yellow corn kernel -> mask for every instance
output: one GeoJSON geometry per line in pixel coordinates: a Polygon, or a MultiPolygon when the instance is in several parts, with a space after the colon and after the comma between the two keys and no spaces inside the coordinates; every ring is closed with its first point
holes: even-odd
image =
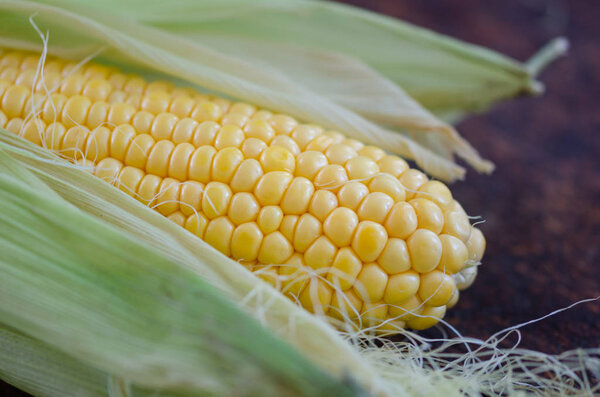
{"type": "Polygon", "coordinates": [[[284,215],[283,219],[279,229],[284,236],[291,242],[292,242],[294,238],[295,228],[299,218],[297,215],[284,215]]]}
{"type": "Polygon", "coordinates": [[[417,229],[418,223],[417,215],[413,206],[405,202],[398,202],[393,207],[390,212],[388,217],[385,222],[386,229],[391,237],[395,237],[405,239],[413,233],[417,229]]]}
{"type": "Polygon", "coordinates": [[[304,260],[306,265],[314,269],[328,268],[332,265],[337,251],[336,246],[325,236],[321,235],[317,240],[313,242],[304,254],[304,260]]]}
{"type": "Polygon", "coordinates": [[[231,126],[223,126],[219,131],[216,137],[214,145],[219,150],[223,149],[227,147],[232,147],[239,148],[246,137],[239,127],[231,126]]]}
{"type": "Polygon", "coordinates": [[[381,174],[376,176],[371,180],[369,184],[369,188],[371,192],[381,192],[386,194],[392,198],[394,202],[405,201],[405,192],[404,188],[400,182],[394,177],[390,175],[386,174],[381,174]]]}
{"type": "Polygon", "coordinates": [[[441,306],[437,307],[425,305],[422,312],[417,316],[407,321],[407,325],[412,328],[416,330],[420,330],[424,329],[429,328],[438,323],[445,314],[446,310],[446,306],[441,306]]]}
{"type": "Polygon", "coordinates": [[[389,304],[389,312],[390,318],[396,319],[400,319],[404,321],[408,321],[416,317],[422,313],[424,308],[424,305],[420,299],[416,295],[412,295],[412,296],[400,303],[394,304],[389,304]]]}
{"type": "Polygon", "coordinates": [[[227,114],[222,118],[221,123],[224,126],[235,126],[241,128],[243,128],[249,120],[249,117],[242,114],[234,113],[231,113],[227,114]]]}
{"type": "Polygon", "coordinates": [[[418,293],[421,300],[425,303],[432,306],[441,306],[446,304],[450,299],[456,289],[455,281],[448,275],[440,271],[435,270],[426,274],[421,275],[421,279],[418,293]]]}
{"type": "Polygon", "coordinates": [[[211,172],[213,160],[216,153],[216,151],[214,147],[206,145],[198,148],[192,153],[188,167],[189,178],[202,183],[207,183],[211,181],[211,172]]]}
{"type": "Polygon", "coordinates": [[[410,203],[413,207],[417,216],[418,222],[418,228],[430,230],[437,234],[441,232],[444,225],[444,218],[441,209],[432,201],[422,198],[417,198],[410,201],[410,203]]]}
{"type": "Polygon", "coordinates": [[[156,196],[155,207],[156,210],[165,216],[179,210],[179,196],[181,185],[179,181],[171,178],[164,178],[158,189],[158,192],[156,196]]]}
{"type": "Polygon", "coordinates": [[[441,259],[442,251],[442,244],[438,236],[432,231],[425,229],[418,229],[407,239],[407,244],[412,264],[412,268],[419,273],[426,273],[431,271],[437,267],[441,259]]]}
{"type": "Polygon", "coordinates": [[[220,182],[209,182],[204,189],[202,201],[202,211],[208,219],[213,219],[225,215],[229,209],[229,205],[232,196],[232,192],[228,185],[220,182]]]}
{"type": "Polygon", "coordinates": [[[318,219],[307,213],[299,217],[294,237],[294,246],[296,251],[300,253],[305,252],[308,248],[322,233],[322,226],[318,219]]]}
{"type": "Polygon", "coordinates": [[[323,131],[320,127],[312,125],[299,125],[291,134],[292,138],[296,141],[301,150],[305,151],[308,144],[317,137],[321,135],[323,131]]]}
{"type": "Polygon", "coordinates": [[[249,222],[237,226],[232,235],[231,246],[231,254],[234,259],[249,261],[257,259],[263,242],[263,234],[257,224],[253,222],[249,222]]]}
{"type": "Polygon", "coordinates": [[[298,126],[298,122],[293,118],[286,115],[279,114],[277,115],[273,115],[269,120],[270,125],[273,127],[277,134],[290,135],[293,130],[298,126]]]}
{"type": "Polygon", "coordinates": [[[259,120],[252,120],[244,127],[244,131],[247,137],[255,138],[259,139],[267,144],[274,138],[275,132],[268,122],[259,120]]]}
{"type": "Polygon", "coordinates": [[[292,245],[278,230],[265,236],[258,256],[258,262],[266,264],[281,264],[291,257],[294,252],[292,245]]]}
{"type": "Polygon", "coordinates": [[[460,239],[461,241],[466,242],[469,238],[472,229],[469,220],[467,216],[464,212],[454,211],[446,211],[444,214],[444,225],[441,233],[452,235],[460,239]]]}
{"type": "MultiPolygon", "coordinates": [[[[163,140],[155,143],[149,153],[146,165],[146,172],[163,177],[167,177],[168,173],[169,160],[175,148],[175,144],[170,141],[163,140]]],[[[115,130],[114,137],[119,135],[115,133],[120,130],[115,130]]],[[[111,156],[113,146],[111,141],[111,156]]],[[[133,140],[133,136],[129,139],[133,140]]]]}
{"type": "Polygon", "coordinates": [[[196,147],[188,143],[182,143],[177,145],[176,145],[174,149],[170,158],[168,170],[168,175],[173,178],[184,181],[188,179],[188,167],[190,158],[196,147]]]}
{"type": "MultiPolygon", "coordinates": [[[[44,136],[46,125],[42,120],[38,119],[32,119],[27,121],[23,125],[22,134],[21,136],[25,139],[35,144],[40,145],[44,136]]],[[[85,147],[85,143],[81,146],[85,147]]]]}
{"type": "Polygon", "coordinates": [[[357,210],[363,199],[369,194],[369,190],[363,183],[351,181],[343,186],[338,193],[339,205],[345,207],[349,208],[353,210],[357,210]]]}
{"type": "Polygon", "coordinates": [[[373,327],[378,328],[381,324],[388,316],[389,306],[382,301],[376,302],[372,302],[364,301],[362,312],[360,318],[360,326],[363,328],[373,327]]]}
{"type": "Polygon", "coordinates": [[[30,95],[31,91],[26,88],[27,87],[17,85],[13,85],[6,90],[2,98],[2,102],[1,103],[3,111],[9,119],[22,116],[21,115],[26,102],[30,95]]]}
{"type": "Polygon", "coordinates": [[[174,143],[191,143],[192,141],[194,132],[198,126],[198,123],[194,120],[190,118],[183,118],[178,121],[175,126],[173,132],[172,139],[174,143]]]}
{"type": "Polygon", "coordinates": [[[87,97],[93,101],[106,101],[112,91],[112,87],[109,82],[102,78],[95,78],[88,81],[85,85],[82,92],[83,96],[87,97]]]}
{"type": "Polygon", "coordinates": [[[142,98],[140,106],[142,110],[155,114],[159,114],[167,111],[170,105],[171,97],[168,93],[160,90],[156,91],[152,91],[147,93],[142,98]]]}
{"type": "Polygon", "coordinates": [[[342,290],[346,290],[350,288],[354,285],[356,278],[362,270],[362,262],[349,247],[345,247],[338,250],[328,274],[327,278],[334,286],[339,288],[342,290]]]}
{"type": "Polygon", "coordinates": [[[337,164],[342,166],[349,160],[359,155],[354,150],[351,146],[341,143],[337,143],[339,144],[334,144],[328,147],[325,153],[328,159],[331,164],[337,164]]]}
{"type": "Polygon", "coordinates": [[[291,137],[284,135],[278,135],[271,141],[270,146],[279,146],[286,149],[294,156],[298,156],[301,152],[301,151],[298,145],[291,137]]]}
{"type": "Polygon", "coordinates": [[[23,119],[19,118],[12,118],[14,119],[9,120],[6,126],[6,129],[16,135],[20,134],[23,123],[23,119]]]}
{"type": "Polygon", "coordinates": [[[204,235],[208,222],[208,220],[200,213],[195,213],[187,218],[184,228],[197,236],[202,239],[204,239],[204,235]]]}
{"type": "Polygon", "coordinates": [[[234,192],[253,192],[259,181],[260,181],[263,175],[263,171],[259,163],[254,159],[246,159],[239,166],[234,175],[230,184],[231,187],[234,192]]]}
{"type": "MultiPolygon", "coordinates": [[[[199,147],[205,145],[213,145],[216,136],[221,127],[219,124],[213,121],[205,121],[198,124],[194,132],[193,137],[193,142],[194,146],[199,147]]],[[[194,120],[195,121],[198,123],[198,121],[194,120]]]]}
{"type": "Polygon", "coordinates": [[[275,205],[270,205],[262,208],[259,212],[257,222],[263,233],[268,234],[278,230],[283,219],[283,213],[280,207],[275,205]]]}
{"type": "Polygon", "coordinates": [[[361,203],[358,209],[358,217],[362,220],[368,220],[381,223],[385,220],[389,212],[394,205],[394,201],[391,197],[384,193],[378,192],[374,192],[367,195],[361,203]]]}
{"type": "Polygon", "coordinates": [[[471,229],[471,233],[466,243],[467,249],[468,247],[469,260],[476,262],[481,261],[486,246],[486,242],[482,232],[478,228],[474,227],[471,229]]]}
{"type": "Polygon", "coordinates": [[[399,178],[402,173],[406,171],[409,167],[406,161],[396,156],[383,156],[377,163],[381,172],[389,174],[395,178],[399,178]]]}
{"type": "Polygon", "coordinates": [[[388,274],[394,274],[406,271],[411,268],[410,258],[407,245],[404,240],[397,238],[389,238],[380,256],[378,257],[377,262],[388,274]]]}
{"type": "Polygon", "coordinates": [[[115,159],[111,158],[106,158],[97,163],[94,174],[101,179],[109,183],[114,183],[118,180],[118,176],[123,166],[121,162],[115,159]]]}
{"type": "Polygon", "coordinates": [[[438,205],[442,210],[446,209],[453,201],[452,195],[450,191],[446,185],[438,181],[428,181],[420,187],[418,193],[416,193],[416,198],[425,198],[432,201],[438,205]]]}
{"type": "MultiPolygon", "coordinates": [[[[62,139],[60,152],[64,156],[71,159],[80,159],[85,157],[85,145],[87,140],[90,133],[86,128],[77,126],[71,128],[66,131],[62,139]]],[[[118,157],[114,156],[115,159],[120,159],[118,157]]]]}
{"type": "Polygon", "coordinates": [[[309,212],[323,222],[328,215],[337,207],[338,203],[336,195],[330,191],[326,190],[317,190],[313,196],[311,202],[309,206],[309,212]]]}
{"type": "Polygon", "coordinates": [[[330,164],[323,167],[317,174],[314,179],[314,183],[316,188],[321,189],[325,189],[330,191],[336,194],[342,186],[348,181],[348,176],[345,170],[342,166],[334,164],[330,164]]]}
{"type": "Polygon", "coordinates": [[[285,214],[295,214],[299,215],[307,212],[311,200],[315,190],[314,185],[307,179],[303,177],[297,177],[292,180],[281,202],[281,208],[285,214]]]}
{"type": "Polygon", "coordinates": [[[150,129],[150,133],[157,141],[162,140],[171,140],[171,139],[175,126],[179,120],[178,116],[168,113],[159,113],[153,120],[150,129]]]}
{"type": "Polygon", "coordinates": [[[226,183],[230,182],[237,168],[244,159],[242,152],[238,149],[234,147],[227,147],[217,152],[214,156],[212,170],[212,179],[221,182],[226,183]]]}
{"type": "Polygon", "coordinates": [[[236,225],[256,220],[260,209],[259,205],[255,198],[252,194],[245,192],[240,192],[233,195],[228,212],[229,219],[236,225]]]}
{"type": "Polygon", "coordinates": [[[352,243],[352,247],[359,257],[365,262],[375,261],[384,249],[388,238],[385,228],[380,224],[370,221],[361,221],[358,226],[352,243]]]}
{"type": "Polygon", "coordinates": [[[414,169],[408,169],[400,176],[399,180],[405,189],[406,193],[406,200],[409,200],[415,197],[418,192],[418,189],[428,181],[427,176],[418,170],[414,169]]]}
{"type": "MultiPolygon", "coordinates": [[[[59,121],[59,116],[62,112],[63,107],[68,98],[66,96],[59,94],[51,94],[49,98],[45,101],[42,110],[42,119],[47,123],[51,123],[59,121]]],[[[4,112],[9,116],[8,111],[4,105],[4,102],[6,98],[6,93],[3,98],[2,107],[4,112]]],[[[15,104],[11,101],[13,107],[15,104]]]]}
{"type": "Polygon", "coordinates": [[[359,222],[359,218],[355,212],[347,208],[339,207],[332,211],[325,220],[323,224],[323,231],[331,241],[339,247],[349,246],[351,244],[352,238],[359,222]]]}
{"type": "Polygon", "coordinates": [[[385,156],[385,152],[381,149],[374,146],[366,146],[361,149],[357,152],[362,156],[365,156],[370,158],[375,161],[378,161],[385,156]]]}
{"type": "Polygon", "coordinates": [[[254,193],[261,205],[279,205],[287,188],[290,184],[293,178],[293,177],[290,173],[283,171],[272,171],[263,175],[258,182],[254,190],[254,193]]]}
{"type": "Polygon", "coordinates": [[[285,148],[278,146],[272,146],[264,149],[260,156],[260,162],[265,172],[276,171],[285,171],[291,173],[293,173],[295,169],[295,159],[293,154],[285,148]]]}
{"type": "Polygon", "coordinates": [[[388,274],[380,267],[375,263],[364,264],[361,271],[357,277],[357,281],[354,286],[356,292],[358,296],[363,297],[364,302],[375,302],[379,301],[383,298],[388,280],[388,274]]]}
{"type": "Polygon", "coordinates": [[[182,118],[189,117],[196,103],[192,98],[186,95],[182,95],[180,96],[174,97],[170,104],[169,111],[177,116],[182,118]]]}
{"type": "Polygon", "coordinates": [[[136,110],[132,105],[125,103],[120,102],[118,103],[112,103],[108,114],[107,119],[108,123],[114,126],[129,123],[135,114],[136,110]]]}
{"type": "Polygon", "coordinates": [[[92,130],[101,126],[106,122],[107,117],[110,106],[107,102],[96,102],[92,104],[89,110],[87,118],[87,126],[92,130]]]}
{"type": "Polygon", "coordinates": [[[391,305],[396,305],[401,304],[411,297],[415,295],[419,290],[420,283],[421,279],[418,273],[409,270],[405,272],[396,274],[390,276],[386,287],[384,296],[383,298],[385,302],[391,305]]]}
{"type": "Polygon", "coordinates": [[[464,243],[459,239],[451,235],[441,234],[439,237],[442,244],[442,255],[438,269],[448,274],[453,274],[462,270],[465,266],[468,259],[468,250],[464,243]]]}
{"type": "Polygon", "coordinates": [[[243,143],[242,147],[242,151],[247,159],[258,159],[267,146],[267,144],[261,140],[257,138],[247,138],[243,143]]]}
{"type": "Polygon", "coordinates": [[[379,168],[377,165],[377,163],[370,158],[365,156],[358,156],[351,159],[346,162],[345,166],[349,179],[357,181],[362,181],[366,182],[370,178],[374,176],[379,172],[379,168]]]}
{"type": "MultiPolygon", "coordinates": [[[[134,136],[125,156],[125,164],[142,169],[146,169],[146,165],[151,151],[156,143],[156,142],[152,136],[145,134],[134,136]]],[[[99,157],[108,155],[108,150],[104,151],[104,141],[107,129],[103,127],[95,130],[92,134],[94,137],[94,149],[93,153],[88,145],[88,152],[91,156],[96,155],[99,157]]]]}
{"type": "Polygon", "coordinates": [[[225,255],[230,257],[230,245],[234,227],[232,223],[225,217],[220,217],[209,221],[204,234],[204,240],[210,245],[225,255]]]}
{"type": "Polygon", "coordinates": [[[135,196],[138,187],[145,174],[141,169],[129,166],[125,166],[119,174],[118,179],[116,186],[122,191],[131,196],[135,196]]]}
{"type": "MultiPolygon", "coordinates": [[[[43,144],[45,148],[56,151],[60,151],[62,139],[67,129],[60,123],[58,122],[49,124],[46,129],[43,144]]],[[[88,157],[88,159],[93,159],[96,163],[101,160],[108,156],[108,141],[110,136],[110,132],[106,129],[106,134],[104,138],[104,142],[103,146],[105,155],[102,157],[99,155],[92,157],[88,157]]],[[[87,148],[89,152],[90,147],[88,142],[87,148]]],[[[91,133],[87,140],[91,139],[92,134],[91,133]]],[[[98,141],[100,141],[103,139],[99,136],[98,141]]],[[[7,126],[6,128],[10,130],[7,126]]]]}
{"type": "Polygon", "coordinates": [[[179,198],[180,202],[180,210],[185,216],[189,216],[199,211],[201,211],[202,207],[202,201],[204,190],[204,185],[198,182],[187,180],[182,183],[180,189],[180,194],[179,198]]]}

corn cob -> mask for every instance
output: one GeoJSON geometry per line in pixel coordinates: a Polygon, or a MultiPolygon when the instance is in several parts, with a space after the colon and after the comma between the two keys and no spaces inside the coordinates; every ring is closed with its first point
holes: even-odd
{"type": "Polygon", "coordinates": [[[465,212],[444,184],[430,179],[398,157],[315,125],[298,123],[294,118],[208,95],[160,81],[151,82],[98,64],[82,65],[50,57],[38,72],[39,54],[12,51],[0,53],[0,126],[91,170],[98,176],[169,218],[223,253],[244,265],[310,311],[328,315],[331,319],[351,320],[360,328],[374,327],[383,332],[393,332],[405,327],[424,329],[437,323],[458,300],[459,291],[471,285],[486,246],[482,232],[471,225],[465,212]]]}

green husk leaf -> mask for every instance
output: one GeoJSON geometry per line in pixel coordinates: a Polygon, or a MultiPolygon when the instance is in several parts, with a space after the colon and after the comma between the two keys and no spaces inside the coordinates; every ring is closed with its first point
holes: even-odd
{"type": "MultiPolygon", "coordinates": [[[[49,53],[80,60],[86,56],[99,54],[97,60],[111,63],[153,76],[159,71],[181,81],[254,103],[266,108],[291,114],[298,118],[342,131],[348,136],[415,160],[418,165],[435,177],[445,180],[458,179],[464,177],[464,169],[452,161],[425,148],[406,136],[392,132],[281,75],[270,73],[243,59],[234,58],[217,52],[206,46],[124,18],[118,13],[86,8],[80,4],[70,4],[68,10],[45,3],[30,1],[1,0],[0,5],[0,45],[22,48],[41,48],[39,35],[32,27],[28,17],[35,12],[35,22],[43,32],[49,31],[51,37],[47,47],[49,53]]],[[[482,160],[469,148],[460,149],[457,145],[456,152],[466,158],[480,171],[491,171],[492,165],[482,160]]]]}
{"type": "MultiPolygon", "coordinates": [[[[199,275],[237,302],[241,302],[245,310],[319,366],[335,376],[340,377],[350,374],[361,384],[374,391],[390,389],[389,395],[406,395],[405,384],[387,381],[378,376],[376,371],[333,329],[323,320],[303,310],[236,262],[224,256],[196,237],[157,213],[99,179],[80,170],[57,158],[54,154],[0,129],[0,147],[25,166],[64,199],[90,215],[94,216],[126,233],[131,238],[151,246],[165,257],[181,265],[185,271],[199,275]]],[[[423,387],[432,383],[420,372],[405,375],[415,379],[415,385],[423,383],[423,387]]]]}
{"type": "Polygon", "coordinates": [[[76,395],[90,397],[107,396],[106,386],[108,379],[108,375],[46,344],[0,324],[0,378],[24,391],[37,396],[52,397],[63,397],[67,395],[76,395]]]}
{"type": "MultiPolygon", "coordinates": [[[[34,177],[13,161],[11,168],[0,165],[0,250],[3,254],[0,260],[0,318],[1,322],[99,369],[140,386],[190,395],[324,395],[357,395],[358,391],[320,369],[249,316],[202,277],[173,258],[169,259],[148,244],[78,209],[61,198],[48,196],[41,181],[34,183],[34,177]]],[[[7,152],[1,151],[2,165],[9,162],[7,152]]]]}
{"type": "MultiPolygon", "coordinates": [[[[94,1],[94,7],[106,9],[118,8],[123,15],[185,36],[200,38],[208,36],[236,42],[241,39],[257,48],[262,48],[261,55],[268,64],[280,57],[276,52],[267,53],[271,44],[294,44],[309,49],[333,51],[357,58],[401,87],[425,107],[437,114],[480,111],[501,100],[520,95],[534,95],[543,92],[543,85],[535,78],[547,64],[566,52],[566,39],[557,39],[525,64],[485,48],[467,43],[382,15],[331,1],[293,0],[225,0],[199,1],[189,0],[176,0],[165,3],[157,2],[150,4],[142,0],[134,0],[125,6],[117,0],[94,1]]],[[[295,78],[303,77],[303,71],[293,70],[289,76],[295,78]]],[[[59,0],[68,3],[72,0],[59,0]]]]}

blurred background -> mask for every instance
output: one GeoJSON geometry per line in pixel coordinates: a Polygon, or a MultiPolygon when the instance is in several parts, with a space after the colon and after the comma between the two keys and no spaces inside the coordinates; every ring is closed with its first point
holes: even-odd
{"type": "MultiPolygon", "coordinates": [[[[472,117],[458,125],[458,130],[484,157],[493,161],[498,169],[490,176],[482,176],[469,169],[466,180],[452,185],[453,193],[470,215],[480,215],[487,221],[481,227],[487,239],[488,246],[478,278],[472,287],[463,293],[456,307],[449,311],[445,319],[464,335],[484,339],[505,328],[535,319],[580,300],[600,296],[600,45],[600,0],[523,0],[501,1],[453,0],[353,0],[346,3],[392,16],[474,44],[485,46],[521,61],[525,60],[549,40],[557,36],[566,36],[572,44],[568,56],[550,65],[540,78],[546,86],[546,92],[542,97],[517,99],[497,106],[485,114],[472,117]]],[[[521,347],[555,353],[579,347],[600,347],[600,301],[583,304],[522,329],[521,347]]],[[[427,336],[440,336],[439,331],[429,330],[427,336]]]]}
{"type": "MultiPolygon", "coordinates": [[[[541,76],[547,91],[542,97],[518,99],[498,106],[486,114],[472,117],[458,125],[459,131],[487,158],[496,163],[497,169],[491,176],[481,176],[470,170],[465,181],[453,185],[453,193],[471,215],[480,215],[487,221],[482,227],[489,245],[478,278],[473,286],[463,293],[457,306],[447,314],[446,320],[464,335],[485,339],[499,330],[537,318],[581,300],[600,296],[600,45],[600,0],[526,0],[500,1],[454,0],[352,0],[347,3],[402,19],[466,41],[493,49],[519,60],[525,60],[544,44],[556,36],[565,36],[572,42],[569,55],[552,64],[541,76]]],[[[521,347],[555,354],[579,347],[600,347],[600,301],[583,304],[522,329],[521,347]]],[[[0,396],[26,396],[0,382],[0,396]]],[[[439,330],[428,330],[427,336],[440,336],[439,330]]]]}

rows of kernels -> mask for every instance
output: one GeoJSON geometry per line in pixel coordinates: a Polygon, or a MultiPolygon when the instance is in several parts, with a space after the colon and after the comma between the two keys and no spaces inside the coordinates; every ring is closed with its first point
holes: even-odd
{"type": "Polygon", "coordinates": [[[345,314],[370,326],[391,317],[399,317],[398,323],[420,329],[434,323],[458,298],[458,291],[472,283],[477,268],[464,265],[480,261],[486,245],[480,230],[472,228],[465,213],[444,184],[430,179],[400,158],[313,125],[299,124],[289,116],[273,114],[244,103],[234,103],[162,82],[148,82],[102,66],[87,65],[74,72],[75,64],[49,60],[44,75],[59,91],[48,97],[39,82],[33,89],[39,91],[30,96],[35,77],[25,65],[35,64],[35,58],[0,55],[0,124],[32,141],[57,151],[79,162],[97,164],[95,173],[203,239],[223,253],[262,271],[262,278],[276,286],[310,310],[341,316],[345,314]],[[426,320],[417,316],[421,311],[434,317],[426,320]],[[37,109],[41,121],[29,115],[37,109]]]}

